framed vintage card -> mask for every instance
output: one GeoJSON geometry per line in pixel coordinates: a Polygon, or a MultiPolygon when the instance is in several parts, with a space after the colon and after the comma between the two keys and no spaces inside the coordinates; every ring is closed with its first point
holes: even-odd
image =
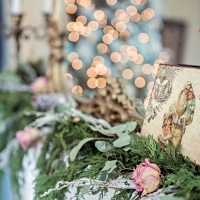
{"type": "Polygon", "coordinates": [[[189,157],[193,161],[200,165],[200,99],[200,67],[192,66],[184,66],[163,65],[163,64],[159,66],[153,89],[150,97],[145,119],[142,129],[142,135],[146,135],[150,134],[164,147],[170,139],[172,141],[176,148],[180,148],[182,154],[189,157]]]}

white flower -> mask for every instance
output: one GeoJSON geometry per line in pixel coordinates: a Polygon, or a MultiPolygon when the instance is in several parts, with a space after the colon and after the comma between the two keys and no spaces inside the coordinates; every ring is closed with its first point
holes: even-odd
{"type": "Polygon", "coordinates": [[[194,110],[194,106],[190,106],[189,108],[190,110],[194,110]]]}

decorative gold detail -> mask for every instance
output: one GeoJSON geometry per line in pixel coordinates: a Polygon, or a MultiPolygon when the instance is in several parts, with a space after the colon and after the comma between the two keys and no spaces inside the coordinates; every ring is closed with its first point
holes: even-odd
{"type": "Polygon", "coordinates": [[[110,124],[114,124],[123,123],[129,120],[142,120],[145,118],[144,117],[139,110],[139,106],[136,103],[136,102],[135,98],[131,98],[126,95],[124,91],[125,91],[125,84],[124,80],[115,78],[111,78],[107,80],[107,86],[103,89],[99,89],[94,96],[94,98],[90,101],[86,100],[83,102],[80,97],[78,100],[76,96],[75,98],[79,103],[79,108],[88,112],[96,116],[97,117],[102,118],[109,122],[110,124]]]}
{"type": "Polygon", "coordinates": [[[51,92],[65,92],[66,90],[65,84],[63,76],[66,72],[66,65],[64,61],[64,40],[65,36],[63,31],[61,29],[60,31],[59,22],[58,13],[58,8],[57,4],[60,3],[56,0],[54,2],[54,8],[52,13],[49,17],[49,22],[47,31],[49,42],[50,49],[49,66],[47,71],[48,83],[48,91],[51,92]]]}

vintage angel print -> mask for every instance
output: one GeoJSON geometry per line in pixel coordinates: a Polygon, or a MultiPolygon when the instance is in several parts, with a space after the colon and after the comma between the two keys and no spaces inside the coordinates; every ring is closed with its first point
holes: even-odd
{"type": "Polygon", "coordinates": [[[180,148],[183,155],[189,156],[192,160],[200,164],[200,150],[199,146],[200,142],[200,99],[199,101],[200,93],[200,68],[195,67],[173,66],[164,65],[160,65],[155,81],[154,86],[147,110],[142,130],[142,134],[145,135],[151,134],[164,148],[170,139],[176,148],[180,148]]]}

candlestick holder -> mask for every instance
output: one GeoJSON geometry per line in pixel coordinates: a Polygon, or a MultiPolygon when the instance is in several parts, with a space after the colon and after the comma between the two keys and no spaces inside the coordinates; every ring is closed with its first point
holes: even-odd
{"type": "Polygon", "coordinates": [[[10,32],[9,36],[13,35],[15,39],[16,45],[16,49],[17,55],[19,55],[20,49],[20,40],[19,42],[22,33],[22,29],[19,27],[21,27],[21,23],[23,15],[21,14],[17,15],[12,15],[13,27],[12,31],[10,32]]]}
{"type": "Polygon", "coordinates": [[[53,19],[52,14],[44,14],[45,21],[45,25],[41,27],[42,26],[39,26],[35,27],[30,25],[22,26],[21,27],[21,23],[23,19],[23,14],[12,14],[12,25],[10,26],[4,24],[0,25],[0,32],[3,32],[7,38],[13,37],[15,41],[16,49],[16,53],[17,57],[19,57],[21,46],[19,41],[23,38],[27,39],[31,36],[27,34],[27,30],[33,35],[38,39],[42,39],[46,37],[48,38],[48,42],[50,47],[49,66],[46,73],[48,80],[48,91],[51,92],[64,92],[66,91],[64,79],[65,69],[66,67],[64,53],[64,46],[65,34],[64,32],[59,30],[59,27],[57,22],[53,19]],[[43,31],[42,34],[38,32],[40,31],[42,27],[43,31]]]}
{"type": "Polygon", "coordinates": [[[65,93],[66,89],[64,79],[64,75],[66,71],[65,67],[66,68],[64,52],[64,46],[65,34],[64,32],[59,30],[59,27],[57,22],[53,19],[52,15],[50,15],[50,16],[46,18],[48,23],[47,33],[49,45],[50,47],[49,66],[47,70],[48,83],[48,88],[49,92],[60,92],[65,93]]]}

